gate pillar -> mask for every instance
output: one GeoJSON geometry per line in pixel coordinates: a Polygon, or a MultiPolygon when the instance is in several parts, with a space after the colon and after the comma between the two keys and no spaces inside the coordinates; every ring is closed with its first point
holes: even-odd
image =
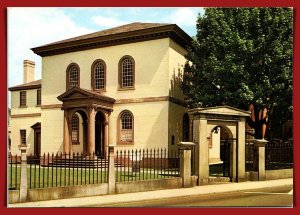
{"type": "Polygon", "coordinates": [[[267,140],[261,139],[257,139],[253,140],[253,141],[257,151],[257,155],[255,159],[256,159],[258,174],[258,181],[262,181],[266,180],[265,162],[265,146],[268,142],[267,140]]]}
{"type": "Polygon", "coordinates": [[[207,143],[207,120],[205,119],[200,119],[199,124],[199,143],[198,148],[199,146],[198,155],[199,162],[198,169],[199,177],[198,181],[198,185],[204,185],[209,183],[209,147],[207,143]]]}

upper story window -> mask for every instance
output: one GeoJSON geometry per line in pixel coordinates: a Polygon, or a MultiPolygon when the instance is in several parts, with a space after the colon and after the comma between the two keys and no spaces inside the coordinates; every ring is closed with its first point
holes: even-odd
{"type": "Polygon", "coordinates": [[[21,91],[20,94],[20,107],[26,107],[26,91],[21,91]]]}
{"type": "Polygon", "coordinates": [[[38,89],[37,92],[37,104],[38,106],[41,105],[41,89],[38,89]]]}
{"type": "Polygon", "coordinates": [[[79,66],[77,64],[73,63],[69,65],[67,69],[67,75],[66,79],[67,81],[66,85],[67,89],[69,89],[73,87],[80,87],[80,73],[79,66]]]}
{"type": "Polygon", "coordinates": [[[120,60],[119,65],[119,85],[120,89],[127,89],[134,88],[135,76],[135,63],[133,58],[129,56],[125,56],[120,60]]]}
{"type": "Polygon", "coordinates": [[[134,141],[134,121],[133,114],[129,111],[123,111],[119,116],[119,132],[120,134],[119,139],[119,143],[133,143],[134,141]]]}
{"type": "Polygon", "coordinates": [[[74,114],[72,118],[72,123],[71,127],[72,131],[71,135],[72,137],[72,143],[74,144],[79,143],[79,118],[77,114],[74,114]]]}
{"type": "Polygon", "coordinates": [[[26,145],[26,131],[27,130],[23,129],[21,130],[20,131],[20,140],[21,144],[26,145]]]}
{"type": "Polygon", "coordinates": [[[104,61],[100,60],[97,60],[93,63],[92,68],[92,86],[93,90],[105,90],[106,80],[106,66],[104,61]]]}

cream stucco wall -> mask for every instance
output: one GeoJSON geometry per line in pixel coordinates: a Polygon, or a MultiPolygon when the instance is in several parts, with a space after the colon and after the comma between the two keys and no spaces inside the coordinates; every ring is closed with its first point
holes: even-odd
{"type": "Polygon", "coordinates": [[[10,128],[11,134],[10,132],[11,144],[11,154],[21,154],[17,146],[21,143],[20,136],[20,130],[26,129],[26,142],[29,146],[28,153],[34,153],[34,130],[30,127],[38,122],[41,122],[41,117],[36,115],[41,114],[41,107],[37,105],[37,89],[32,89],[28,90],[23,90],[26,91],[26,107],[20,107],[20,91],[11,91],[11,109],[10,128]],[[20,114],[26,117],[19,117],[20,114]],[[36,116],[31,116],[33,114],[36,116]]]}
{"type": "Polygon", "coordinates": [[[41,152],[44,153],[50,153],[63,152],[63,120],[64,114],[62,110],[60,109],[44,109],[42,110],[42,114],[41,121],[42,119],[41,132],[41,152]]]}
{"type": "MultiPolygon", "coordinates": [[[[42,83],[43,89],[42,93],[43,105],[62,104],[56,97],[66,91],[66,69],[70,63],[77,63],[80,68],[80,88],[91,90],[91,65],[97,59],[101,59],[105,61],[106,65],[106,92],[102,93],[117,100],[122,99],[168,96],[170,95],[182,100],[182,94],[177,81],[176,85],[172,85],[172,77],[177,77],[183,71],[185,50],[170,39],[166,38],[156,40],[127,44],[69,53],[58,55],[43,57],[42,62],[42,83]],[[118,91],[118,64],[120,59],[125,55],[129,55],[135,59],[135,90],[118,91]]],[[[182,136],[182,121],[185,108],[167,101],[158,101],[156,102],[135,103],[121,104],[114,104],[113,111],[109,117],[109,143],[117,146],[116,149],[139,148],[161,148],[167,147],[171,140],[171,135],[176,132],[176,140],[181,140],[182,136]],[[130,110],[134,116],[134,144],[123,146],[117,144],[117,119],[122,110],[130,110]],[[177,125],[180,127],[177,132],[177,125]]],[[[42,151],[47,152],[63,151],[63,111],[57,108],[55,109],[42,109],[42,151]]],[[[73,146],[73,151],[76,152],[82,150],[82,140],[81,144],[73,146]]]]}
{"type": "Polygon", "coordinates": [[[30,127],[34,124],[38,122],[41,122],[41,117],[37,116],[37,117],[11,118],[11,152],[14,156],[16,154],[20,155],[20,151],[17,146],[21,144],[20,134],[20,130],[26,129],[26,142],[28,146],[29,144],[28,154],[33,154],[34,152],[34,130],[30,127]]]}
{"type": "Polygon", "coordinates": [[[209,140],[211,143],[211,147],[209,147],[209,163],[216,163],[221,162],[220,155],[220,133],[221,131],[219,127],[218,128],[218,133],[211,132],[210,140],[209,140]]]}
{"type": "Polygon", "coordinates": [[[177,143],[180,143],[178,142],[182,141],[183,121],[183,117],[187,110],[188,109],[180,105],[175,104],[170,102],[169,105],[169,116],[168,129],[169,127],[168,133],[169,133],[168,137],[169,149],[176,149],[178,148],[177,143]],[[175,143],[176,144],[172,145],[172,135],[176,136],[175,137],[175,143]]]}
{"type": "Polygon", "coordinates": [[[109,122],[111,139],[111,143],[117,146],[116,149],[131,149],[132,147],[136,149],[149,148],[167,148],[168,136],[168,101],[163,101],[159,102],[138,103],[134,104],[114,105],[114,110],[109,118],[109,122]],[[134,145],[117,145],[117,128],[118,116],[123,110],[127,110],[131,111],[134,117],[134,145]]]}
{"type": "Polygon", "coordinates": [[[28,107],[19,107],[20,105],[20,91],[12,91],[11,94],[11,115],[20,114],[24,114],[41,113],[41,109],[40,106],[37,106],[37,89],[32,89],[28,90],[23,90],[26,91],[26,106],[28,107]]]}
{"type": "Polygon", "coordinates": [[[182,79],[183,77],[184,67],[186,60],[184,56],[186,55],[187,51],[172,40],[170,38],[169,43],[170,47],[169,48],[169,95],[175,98],[182,100],[184,99],[184,96],[181,87],[182,79]]]}
{"type": "MultiPolygon", "coordinates": [[[[184,65],[186,61],[185,56],[186,52],[187,53],[185,49],[180,46],[171,39],[169,41],[169,96],[177,99],[183,101],[184,99],[183,93],[181,87],[184,65]]],[[[181,105],[176,104],[169,102],[169,129],[168,142],[171,149],[176,149],[179,142],[182,141],[183,121],[183,115],[187,112],[187,108],[181,105]],[[171,145],[172,139],[172,135],[176,136],[175,137],[175,145],[171,145]]]]}
{"type": "Polygon", "coordinates": [[[81,51],[57,55],[45,57],[42,58],[42,82],[43,90],[42,94],[43,100],[43,105],[62,103],[56,97],[66,91],[66,70],[69,64],[76,63],[80,66],[80,87],[89,90],[91,89],[91,67],[93,62],[97,59],[102,59],[106,64],[106,91],[102,94],[117,99],[151,97],[164,96],[168,96],[169,92],[168,83],[169,83],[168,64],[169,57],[168,55],[169,39],[163,39],[134,43],[81,51]],[[135,59],[135,90],[118,91],[118,67],[119,61],[124,55],[129,55],[135,59]]]}

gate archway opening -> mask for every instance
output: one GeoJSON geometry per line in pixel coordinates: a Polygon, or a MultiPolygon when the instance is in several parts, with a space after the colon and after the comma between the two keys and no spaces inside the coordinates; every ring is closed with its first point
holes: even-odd
{"type": "Polygon", "coordinates": [[[214,178],[221,179],[220,181],[227,181],[231,180],[230,175],[231,177],[230,167],[232,156],[232,149],[233,135],[229,129],[225,126],[220,126],[218,125],[213,128],[210,132],[210,134],[207,140],[208,140],[209,150],[209,176],[210,178],[214,178]]]}
{"type": "Polygon", "coordinates": [[[211,137],[211,133],[217,128],[225,128],[224,141],[220,139],[220,151],[222,142],[224,149],[228,152],[224,152],[223,159],[227,165],[223,174],[230,178],[230,181],[235,182],[244,181],[246,180],[245,167],[245,134],[246,118],[250,116],[250,112],[227,106],[215,106],[217,107],[197,108],[190,110],[190,111],[193,116],[193,140],[196,146],[195,159],[195,175],[198,176],[198,185],[206,184],[210,183],[209,172],[209,145],[208,141],[211,137]]]}

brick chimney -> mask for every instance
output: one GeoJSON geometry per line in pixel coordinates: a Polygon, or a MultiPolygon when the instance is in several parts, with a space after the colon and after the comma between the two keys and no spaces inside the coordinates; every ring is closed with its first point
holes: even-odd
{"type": "Polygon", "coordinates": [[[24,84],[30,82],[34,81],[35,66],[35,62],[28,60],[24,60],[23,63],[23,72],[24,70],[23,78],[23,82],[24,84]]]}

